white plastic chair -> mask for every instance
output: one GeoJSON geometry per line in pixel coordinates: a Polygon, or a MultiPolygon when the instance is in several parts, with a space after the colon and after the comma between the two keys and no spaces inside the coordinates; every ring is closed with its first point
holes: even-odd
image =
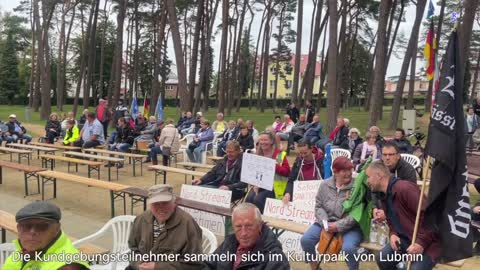
{"type": "Polygon", "coordinates": [[[349,150],[338,148],[333,148],[335,149],[331,149],[332,164],[337,157],[342,156],[347,157],[349,159],[351,158],[351,154],[349,150]]]}
{"type": "Polygon", "coordinates": [[[180,144],[179,153],[180,151],[183,155],[183,161],[185,162],[189,161],[188,156],[186,152],[187,148],[188,150],[188,145],[192,142],[195,136],[195,134],[186,134],[180,141],[179,139],[180,144]],[[184,141],[187,142],[184,144],[180,143],[184,141]]]}
{"type": "Polygon", "coordinates": [[[218,146],[219,143],[222,139],[221,135],[224,133],[220,132],[214,132],[214,136],[212,150],[212,156],[217,156],[217,152],[218,146]]]}
{"type": "Polygon", "coordinates": [[[414,168],[415,169],[419,167],[420,165],[420,160],[417,156],[409,154],[400,154],[402,159],[403,159],[413,166],[414,168]]]}
{"type": "Polygon", "coordinates": [[[201,227],[202,231],[202,250],[204,254],[210,254],[214,252],[216,250],[217,246],[218,245],[216,236],[208,229],[203,227],[201,227]]]}
{"type": "Polygon", "coordinates": [[[2,267],[9,255],[15,251],[15,247],[13,243],[2,243],[4,244],[0,244],[0,269],[2,269],[2,267]]]}
{"type": "MultiPolygon", "coordinates": [[[[112,254],[122,254],[130,252],[128,245],[128,241],[135,217],[130,215],[123,215],[121,216],[117,216],[109,220],[100,230],[95,233],[74,242],[74,246],[78,247],[82,244],[92,241],[112,231],[113,235],[113,246],[109,249],[112,254]]],[[[104,265],[93,265],[89,268],[92,270],[108,270],[125,269],[129,262],[116,262],[114,261],[104,265]]]]}

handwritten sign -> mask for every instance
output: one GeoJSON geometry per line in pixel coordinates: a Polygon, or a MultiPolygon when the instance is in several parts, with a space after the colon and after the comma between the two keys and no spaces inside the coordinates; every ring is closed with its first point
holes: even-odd
{"type": "MultiPolygon", "coordinates": [[[[266,203],[264,210],[264,215],[267,216],[282,219],[301,223],[312,224],[315,222],[315,214],[314,209],[305,209],[296,207],[293,203],[285,204],[280,200],[270,199],[272,198],[267,198],[266,203]]],[[[282,233],[278,239],[282,245],[284,251],[287,255],[287,253],[299,255],[303,253],[302,248],[300,242],[301,234],[286,231],[282,233]]]]}
{"type": "Polygon", "coordinates": [[[273,189],[273,185],[275,172],[275,165],[276,161],[273,159],[252,154],[246,153],[243,156],[241,174],[241,181],[270,191],[273,189]]]}
{"type": "Polygon", "coordinates": [[[297,207],[301,207],[310,209],[314,209],[316,201],[316,196],[320,186],[324,181],[320,180],[313,180],[309,181],[294,181],[293,198],[293,202],[297,207]]]}
{"type": "MultiPolygon", "coordinates": [[[[231,191],[227,190],[222,190],[213,188],[209,188],[198,186],[186,185],[182,185],[180,197],[183,198],[195,201],[228,208],[230,207],[231,197],[231,191]]],[[[184,210],[190,214],[200,226],[204,227],[210,230],[215,234],[221,236],[225,236],[225,222],[223,216],[185,207],[180,207],[184,210]]]]}

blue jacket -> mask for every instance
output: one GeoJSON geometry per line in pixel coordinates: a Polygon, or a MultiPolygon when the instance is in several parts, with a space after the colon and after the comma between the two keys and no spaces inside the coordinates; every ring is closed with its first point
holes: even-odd
{"type": "Polygon", "coordinates": [[[206,144],[212,141],[214,137],[214,133],[212,128],[210,127],[203,131],[201,129],[197,132],[196,136],[199,140],[200,141],[200,145],[199,146],[203,148],[201,149],[204,149],[206,144]]]}
{"type": "Polygon", "coordinates": [[[304,138],[310,138],[317,137],[321,138],[322,128],[323,128],[319,121],[316,123],[311,123],[306,126],[306,131],[304,135],[304,138]]]}
{"type": "MultiPolygon", "coordinates": [[[[480,117],[478,115],[474,114],[473,115],[473,129],[474,131],[479,128],[480,128],[480,117]]],[[[468,132],[467,115],[465,115],[465,119],[464,124],[465,132],[468,132]]]]}

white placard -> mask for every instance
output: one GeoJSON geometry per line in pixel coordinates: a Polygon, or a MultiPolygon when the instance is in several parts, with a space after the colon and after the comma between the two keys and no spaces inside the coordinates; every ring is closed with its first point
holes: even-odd
{"type": "MultiPolygon", "coordinates": [[[[232,192],[229,190],[223,190],[198,186],[186,185],[182,185],[180,197],[183,198],[195,201],[228,208],[230,207],[231,197],[232,192]]],[[[210,230],[215,234],[221,236],[225,236],[225,221],[223,216],[189,208],[181,207],[184,210],[190,214],[200,226],[204,227],[210,230]]]]}
{"type": "Polygon", "coordinates": [[[295,181],[293,191],[293,203],[298,207],[304,207],[310,209],[314,209],[316,201],[316,196],[318,192],[320,186],[323,180],[309,180],[307,181],[295,181]]]}
{"type": "MultiPolygon", "coordinates": [[[[264,215],[270,217],[302,223],[313,224],[315,220],[315,214],[314,209],[309,209],[297,208],[293,203],[285,204],[280,200],[270,199],[272,198],[267,198],[266,203],[264,210],[264,215]]],[[[299,255],[303,254],[300,242],[301,234],[285,231],[278,239],[282,245],[284,252],[292,254],[299,255]]]]}
{"type": "Polygon", "coordinates": [[[270,191],[273,190],[273,186],[275,171],[275,167],[276,161],[273,159],[253,154],[245,153],[244,152],[242,162],[241,177],[241,181],[270,191]]]}

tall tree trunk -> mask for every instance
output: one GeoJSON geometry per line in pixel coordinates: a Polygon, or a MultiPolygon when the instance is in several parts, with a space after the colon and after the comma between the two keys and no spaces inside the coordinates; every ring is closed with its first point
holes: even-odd
{"type": "Polygon", "coordinates": [[[56,106],[58,111],[63,111],[64,89],[64,76],[63,78],[64,70],[63,53],[66,53],[62,50],[64,49],[66,27],[65,26],[66,23],[65,18],[70,6],[70,0],[63,3],[62,9],[62,13],[60,21],[60,33],[58,49],[57,66],[56,78],[57,86],[57,104],[56,106]]]}
{"type": "MultiPolygon", "coordinates": [[[[343,9],[342,10],[341,20],[340,35],[338,43],[337,54],[337,60],[338,62],[336,66],[337,68],[337,89],[335,99],[335,103],[334,108],[341,108],[342,99],[342,95],[346,96],[345,93],[346,92],[345,88],[345,79],[346,69],[348,65],[346,57],[347,57],[347,48],[346,41],[351,33],[350,30],[347,36],[347,19],[348,15],[347,2],[346,0],[342,0],[342,5],[343,9]]],[[[313,87],[313,81],[312,84],[313,87]]]]}
{"type": "Polygon", "coordinates": [[[464,12],[465,12],[462,19],[462,23],[459,29],[460,64],[461,78],[462,83],[465,77],[466,65],[470,51],[470,43],[472,36],[473,25],[477,9],[480,3],[478,0],[466,0],[463,2],[464,12]]]}
{"type": "MultiPolygon", "coordinates": [[[[31,8],[32,12],[30,13],[31,35],[32,42],[31,57],[31,64],[32,64],[29,83],[29,108],[33,107],[34,101],[34,94],[35,90],[34,89],[35,85],[36,75],[38,71],[36,67],[36,30],[34,16],[34,11],[33,13],[34,8],[33,6],[34,2],[32,0],[31,2],[31,8]]],[[[37,105],[37,111],[38,109],[38,103],[37,105]]]]}
{"type": "Polygon", "coordinates": [[[294,74],[292,90],[291,103],[297,104],[298,100],[298,90],[300,71],[301,48],[302,33],[303,17],[303,0],[298,0],[297,24],[297,31],[296,44],[295,57],[294,74]]]}
{"type": "Polygon", "coordinates": [[[225,96],[226,86],[227,82],[226,81],[228,77],[227,68],[227,42],[228,34],[229,4],[229,0],[222,0],[222,26],[221,43],[220,60],[221,62],[220,67],[219,78],[220,80],[218,86],[219,87],[218,94],[218,101],[219,99],[218,108],[218,112],[224,113],[225,107],[225,96]]]}
{"type": "MultiPolygon", "coordinates": [[[[190,96],[189,94],[190,99],[189,103],[193,107],[194,103],[195,83],[197,68],[198,56],[198,49],[200,37],[200,31],[202,26],[202,22],[204,15],[204,0],[198,0],[197,5],[197,10],[195,28],[193,38],[193,45],[191,59],[190,63],[189,86],[188,84],[190,96]]],[[[193,108],[188,109],[192,110],[193,108]]]]}
{"type": "MultiPolygon", "coordinates": [[[[161,91],[160,86],[159,78],[160,74],[160,68],[162,65],[162,53],[163,41],[165,37],[165,31],[167,20],[167,14],[163,4],[161,5],[159,15],[160,13],[159,19],[159,23],[157,28],[156,37],[156,41],[154,45],[155,46],[154,51],[156,61],[154,65],[154,73],[152,83],[152,89],[153,93],[152,95],[151,104],[155,105],[150,106],[150,113],[152,116],[155,112],[155,107],[158,101],[158,98],[161,91]]],[[[164,99],[164,95],[161,97],[164,99]]]]}
{"type": "Polygon", "coordinates": [[[180,107],[182,111],[186,111],[192,106],[189,104],[189,99],[188,95],[194,93],[189,93],[187,87],[187,81],[186,70],[182,48],[181,39],[179,29],[178,20],[176,15],[175,6],[175,0],[165,0],[168,14],[169,21],[175,53],[175,57],[177,66],[178,78],[178,88],[180,95],[180,107]]]}
{"type": "Polygon", "coordinates": [[[280,54],[283,31],[283,19],[285,7],[284,5],[280,13],[278,30],[279,29],[278,35],[277,46],[277,56],[275,60],[275,78],[274,93],[272,102],[273,108],[273,112],[276,113],[277,104],[277,100],[278,82],[280,70],[280,54]]]}
{"type": "MultiPolygon", "coordinates": [[[[373,82],[375,73],[371,71],[371,74],[367,84],[366,93],[364,104],[363,106],[365,111],[369,111],[370,107],[371,98],[371,94],[373,86],[373,82]]],[[[370,61],[369,68],[369,70],[374,70],[374,66],[377,53],[377,47],[375,47],[374,52],[370,61]]],[[[370,53],[371,49],[375,43],[375,40],[377,36],[378,32],[378,29],[375,34],[370,47],[368,51],[370,53]]]]}
{"type": "MultiPolygon", "coordinates": [[[[266,9],[264,9],[260,26],[257,39],[255,50],[254,63],[252,71],[252,80],[250,89],[249,106],[249,110],[251,110],[253,105],[253,91],[255,87],[255,82],[257,81],[257,77],[255,75],[257,71],[258,70],[258,74],[259,72],[258,79],[258,90],[257,94],[259,95],[260,91],[260,79],[261,67],[258,67],[258,69],[257,69],[257,64],[261,64],[262,63],[257,63],[258,61],[258,51],[260,43],[263,26],[265,20],[266,9]]],[[[262,48],[263,46],[263,41],[262,43],[262,48]]]]}
{"type": "Polygon", "coordinates": [[[375,66],[373,84],[371,96],[371,102],[369,114],[369,118],[368,127],[376,125],[380,115],[381,109],[383,105],[383,100],[380,99],[384,90],[383,80],[382,78],[385,67],[385,60],[387,49],[386,30],[388,17],[391,7],[391,0],[382,0],[380,4],[379,11],[380,11],[379,18],[378,28],[377,49],[377,58],[375,66]]]}
{"type": "Polygon", "coordinates": [[[328,0],[328,12],[330,20],[329,29],[329,38],[328,61],[328,79],[327,102],[327,107],[332,106],[334,107],[327,111],[327,122],[326,127],[327,131],[333,130],[335,126],[337,114],[338,114],[338,108],[335,108],[336,101],[337,81],[337,65],[336,61],[337,55],[337,35],[338,21],[337,0],[328,0]]]}
{"type": "Polygon", "coordinates": [[[478,78],[480,66],[480,47],[477,51],[477,58],[475,70],[473,78],[472,89],[470,97],[470,100],[473,101],[475,100],[476,96],[480,96],[479,94],[475,95],[476,94],[475,91],[477,87],[478,82],[478,78]]]}
{"type": "Polygon", "coordinates": [[[313,88],[317,58],[318,43],[322,31],[329,16],[326,14],[322,22],[321,21],[321,16],[323,8],[323,0],[318,0],[317,5],[315,19],[314,29],[312,39],[312,44],[311,49],[309,53],[308,61],[305,73],[300,89],[300,95],[299,99],[302,100],[304,91],[305,91],[305,100],[311,100],[313,92],[313,88]]]}
{"type": "MultiPolygon", "coordinates": [[[[89,39],[89,44],[88,61],[86,79],[84,86],[84,105],[83,103],[84,108],[88,108],[90,101],[91,90],[94,88],[92,84],[95,71],[96,46],[96,33],[99,9],[99,5],[100,1],[94,1],[92,5],[93,14],[93,20],[90,28],[89,39]]],[[[93,95],[94,100],[96,101],[96,95],[93,95]]],[[[96,102],[94,101],[94,106],[96,102]]]]}
{"type": "MultiPolygon", "coordinates": [[[[127,0],[118,0],[118,8],[119,6],[117,17],[117,21],[116,38],[114,54],[114,65],[113,69],[114,69],[113,77],[114,75],[112,91],[113,89],[113,102],[109,102],[109,108],[111,108],[116,104],[117,104],[120,96],[121,86],[122,70],[123,58],[122,60],[123,48],[123,41],[124,23],[126,15],[127,5],[127,0]]],[[[125,75],[125,79],[127,78],[125,75]]]]}
{"type": "Polygon", "coordinates": [[[426,0],[418,0],[417,5],[416,12],[416,16],[407,48],[401,70],[393,103],[392,107],[392,111],[390,124],[390,128],[394,129],[397,127],[401,104],[403,99],[403,94],[405,83],[406,78],[410,61],[410,60],[417,55],[414,55],[418,40],[418,36],[422,18],[426,4],[426,0]]]}
{"type": "Polygon", "coordinates": [[[415,44],[414,49],[412,53],[411,64],[410,62],[411,69],[410,73],[409,90],[407,98],[406,109],[414,109],[413,99],[414,95],[415,85],[415,81],[416,75],[415,77],[416,69],[416,61],[417,47],[418,39],[415,44]]]}
{"type": "Polygon", "coordinates": [[[109,11],[106,10],[108,0],[105,0],[104,7],[103,9],[105,14],[103,24],[103,31],[101,40],[100,55],[99,79],[98,88],[98,96],[103,98],[104,94],[104,74],[105,50],[105,46],[107,27],[108,17],[109,11]]]}
{"type": "Polygon", "coordinates": [[[324,37],[322,47],[321,68],[320,78],[318,95],[317,100],[317,111],[320,111],[322,104],[323,91],[325,79],[326,79],[327,69],[328,60],[325,59],[325,55],[328,55],[328,51],[327,49],[327,54],[325,54],[326,40],[326,35],[328,23],[328,21],[327,20],[327,24],[324,30],[324,37]]]}
{"type": "MultiPolygon", "coordinates": [[[[50,25],[51,19],[53,15],[56,3],[52,3],[51,6],[45,5],[47,4],[42,4],[42,18],[43,22],[42,29],[43,31],[41,40],[42,42],[42,46],[44,51],[42,57],[42,61],[44,65],[42,69],[41,96],[41,105],[40,116],[42,120],[47,120],[51,112],[51,75],[50,50],[48,40],[48,32],[50,25]]],[[[41,65],[38,66],[41,67],[41,65]]]]}
{"type": "MultiPolygon", "coordinates": [[[[139,2],[135,0],[135,4],[133,16],[133,20],[132,25],[135,25],[135,32],[134,30],[135,36],[135,43],[133,55],[133,66],[132,79],[134,92],[138,95],[140,94],[139,91],[138,83],[139,77],[139,44],[141,36],[139,24],[140,24],[139,12],[138,11],[139,6],[139,2]]],[[[141,93],[142,98],[143,97],[147,97],[146,93],[141,93]]]]}
{"type": "Polygon", "coordinates": [[[88,37],[87,39],[88,34],[84,30],[84,16],[83,9],[80,9],[81,19],[80,17],[81,23],[82,43],[81,47],[80,60],[80,67],[79,76],[76,85],[76,89],[74,99],[73,111],[74,115],[77,115],[78,106],[81,87],[85,71],[85,62],[88,37]]]}
{"type": "Polygon", "coordinates": [[[37,66],[36,70],[37,76],[36,80],[35,91],[36,95],[34,95],[34,110],[37,111],[39,110],[39,107],[41,95],[41,78],[43,78],[44,68],[45,64],[44,63],[44,45],[42,37],[42,28],[40,23],[40,19],[39,10],[38,0],[34,0],[34,17],[36,29],[37,39],[38,44],[37,55],[37,66]]]}
{"type": "Polygon", "coordinates": [[[264,112],[266,105],[267,92],[268,82],[268,71],[269,67],[270,37],[270,30],[271,24],[270,26],[271,19],[273,15],[273,9],[271,1],[269,1],[267,7],[267,18],[265,26],[265,31],[264,35],[265,41],[265,48],[264,48],[262,60],[263,60],[263,70],[262,91],[262,95],[260,101],[260,112],[264,112]]]}
{"type": "MultiPolygon", "coordinates": [[[[254,18],[254,14],[247,0],[246,2],[247,6],[251,15],[251,17],[246,35],[244,38],[246,41],[248,47],[250,44],[250,35],[253,22],[254,18]]],[[[236,110],[237,113],[240,112],[241,103],[244,91],[245,90],[240,88],[239,93],[239,99],[237,99],[236,110]]],[[[241,62],[245,62],[250,63],[249,66],[255,66],[255,63],[251,63],[251,59],[247,59],[240,59],[241,62]]],[[[246,91],[247,97],[248,95],[248,82],[245,86],[247,89],[245,89],[246,91]]],[[[240,81],[240,73],[239,71],[238,81],[240,81]]],[[[254,81],[254,79],[252,76],[251,80],[254,81]]],[[[250,90],[253,91],[253,88],[250,90]]],[[[251,100],[252,99],[248,100],[251,101],[251,100]]],[[[255,69],[254,67],[253,70],[255,69]]],[[[248,73],[248,68],[247,71],[248,73]]]]}
{"type": "MultiPolygon", "coordinates": [[[[440,40],[442,27],[445,10],[445,8],[446,0],[441,0],[441,6],[438,25],[437,32],[435,36],[437,43],[437,45],[440,40]]],[[[425,112],[429,112],[431,111],[432,99],[432,95],[433,89],[434,79],[433,79],[429,81],[429,83],[426,97],[425,98],[425,112]]],[[[437,48],[434,48],[434,61],[436,66],[435,69],[439,68],[437,59],[438,55],[438,45],[437,48]]]]}

